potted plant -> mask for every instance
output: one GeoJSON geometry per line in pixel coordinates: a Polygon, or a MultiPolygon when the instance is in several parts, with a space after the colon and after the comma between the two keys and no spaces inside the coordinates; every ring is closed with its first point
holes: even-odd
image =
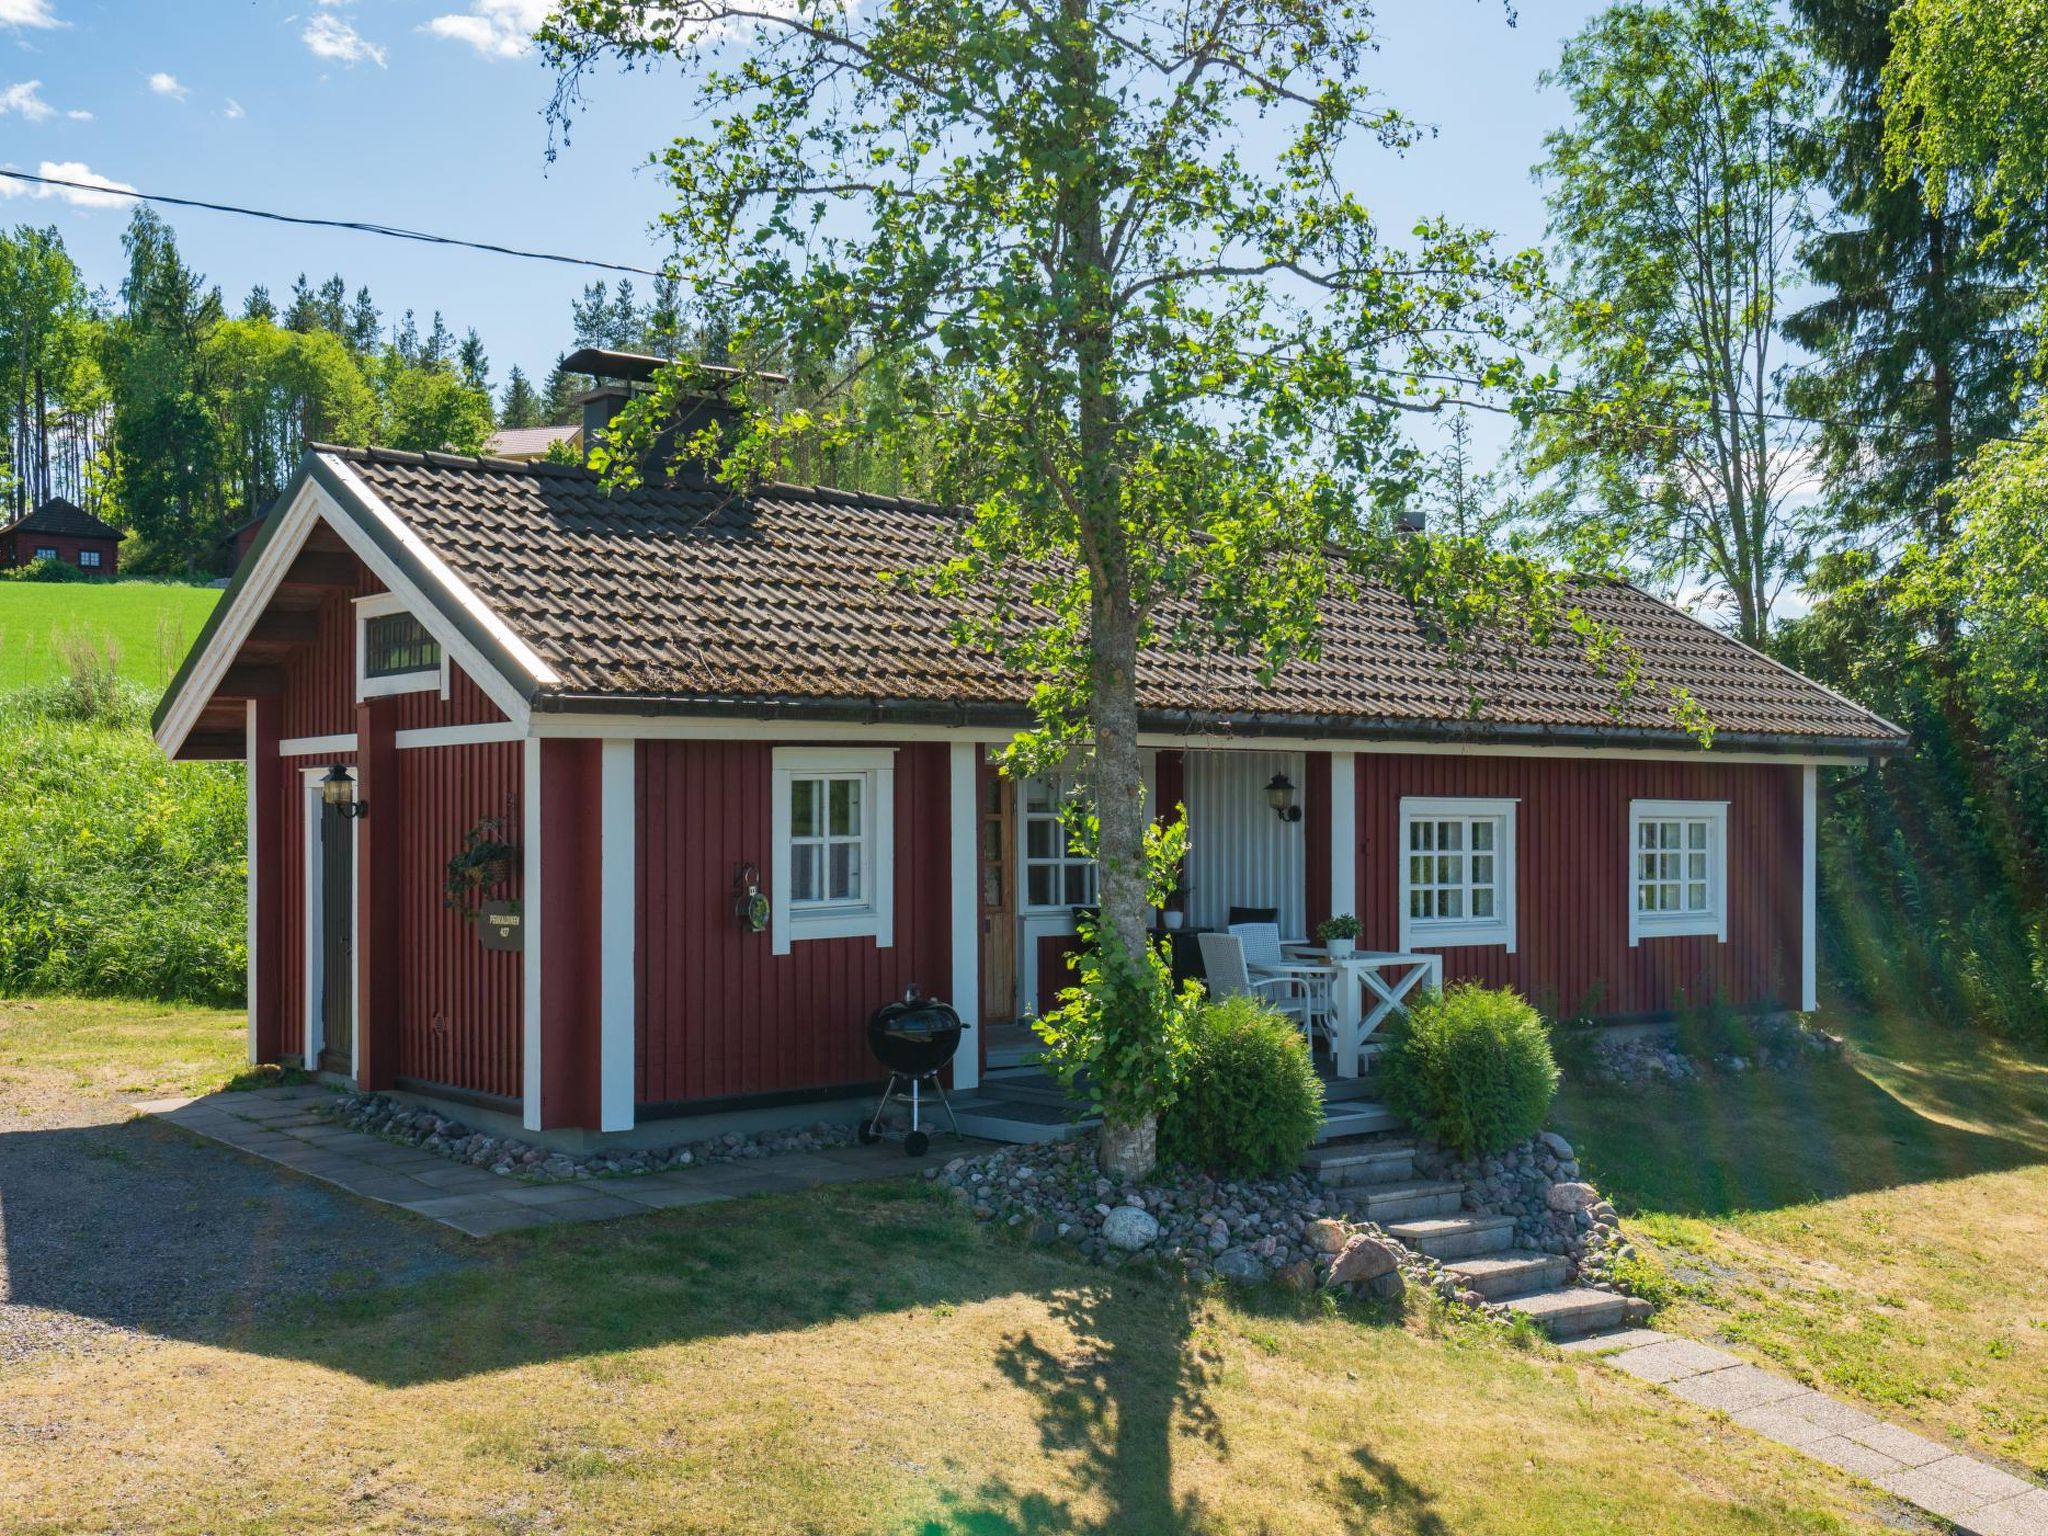
{"type": "Polygon", "coordinates": [[[1357,940],[1361,931],[1361,925],[1357,916],[1346,913],[1332,916],[1317,926],[1316,935],[1332,958],[1350,957],[1355,951],[1357,940]]]}
{"type": "Polygon", "coordinates": [[[463,849],[446,863],[445,905],[473,922],[479,916],[481,900],[492,890],[507,885],[518,871],[519,849],[510,842],[509,817],[489,816],[479,819],[465,835],[463,849]]]}

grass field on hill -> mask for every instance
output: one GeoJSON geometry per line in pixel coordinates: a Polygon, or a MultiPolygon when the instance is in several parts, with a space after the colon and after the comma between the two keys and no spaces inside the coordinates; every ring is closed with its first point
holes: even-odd
{"type": "Polygon", "coordinates": [[[168,682],[222,593],[216,588],[135,581],[104,583],[0,583],[0,692],[65,676],[69,670],[64,653],[66,641],[74,636],[111,644],[120,677],[157,691],[168,682]]]}

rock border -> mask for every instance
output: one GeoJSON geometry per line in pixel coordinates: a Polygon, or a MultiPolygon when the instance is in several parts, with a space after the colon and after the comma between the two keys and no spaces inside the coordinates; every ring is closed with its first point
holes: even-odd
{"type": "Polygon", "coordinates": [[[612,1177],[634,1177],[675,1168],[738,1163],[786,1154],[827,1150],[856,1144],[855,1127],[821,1121],[808,1126],[779,1128],[747,1134],[735,1133],[650,1149],[613,1149],[577,1154],[548,1149],[518,1138],[489,1135],[430,1109],[410,1107],[382,1093],[340,1093],[319,1109],[342,1126],[504,1176],[532,1183],[563,1183],[612,1177]]]}

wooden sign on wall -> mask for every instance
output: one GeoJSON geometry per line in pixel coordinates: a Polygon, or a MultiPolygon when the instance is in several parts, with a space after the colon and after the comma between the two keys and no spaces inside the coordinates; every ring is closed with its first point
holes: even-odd
{"type": "Polygon", "coordinates": [[[515,951],[523,950],[523,921],[518,902],[506,900],[489,900],[479,905],[476,922],[477,932],[483,947],[494,950],[515,951]]]}

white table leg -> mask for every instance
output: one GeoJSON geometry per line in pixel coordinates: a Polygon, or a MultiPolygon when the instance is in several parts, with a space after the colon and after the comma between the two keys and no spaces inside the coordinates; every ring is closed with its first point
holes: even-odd
{"type": "Polygon", "coordinates": [[[1338,1077],[1355,1078],[1360,1074],[1359,1051],[1363,1036],[1361,1026],[1360,969],[1350,965],[1339,965],[1333,983],[1333,1003],[1336,1027],[1332,1044],[1333,1069],[1338,1077]]]}

